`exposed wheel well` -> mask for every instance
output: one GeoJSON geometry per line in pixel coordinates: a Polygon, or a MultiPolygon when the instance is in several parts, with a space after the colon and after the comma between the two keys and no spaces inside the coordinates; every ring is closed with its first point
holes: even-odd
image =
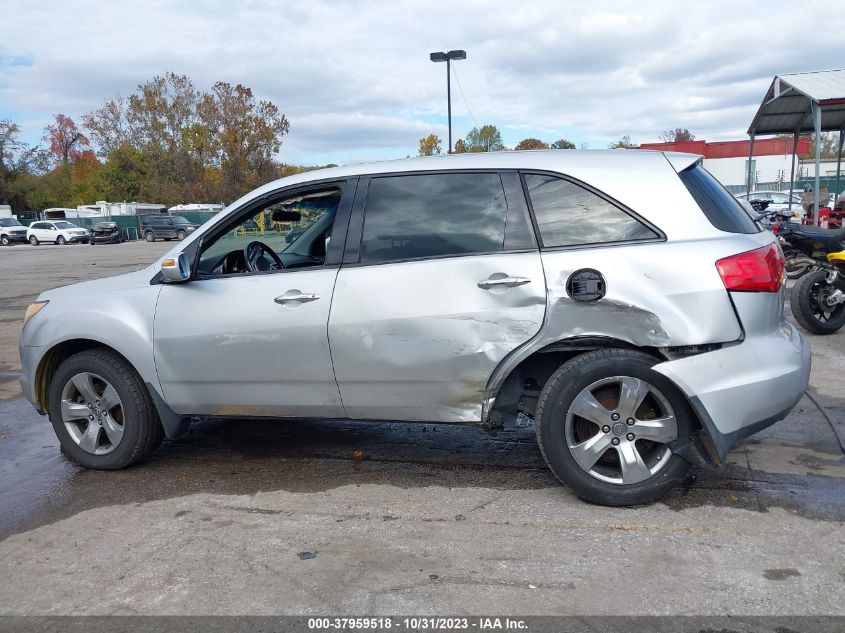
{"type": "Polygon", "coordinates": [[[534,352],[513,368],[497,392],[490,416],[491,426],[502,426],[506,418],[522,413],[533,418],[540,392],[550,377],[563,363],[583,353],[599,349],[616,348],[637,350],[653,356],[661,362],[668,359],[658,348],[636,346],[621,340],[604,337],[577,337],[556,342],[534,352]]]}
{"type": "Polygon", "coordinates": [[[42,359],[36,372],[34,390],[37,403],[40,410],[46,412],[48,408],[48,395],[49,387],[56,370],[63,361],[78,352],[98,348],[107,349],[119,355],[126,360],[121,354],[109,346],[97,341],[86,339],[72,339],[58,344],[49,350],[42,359]]]}

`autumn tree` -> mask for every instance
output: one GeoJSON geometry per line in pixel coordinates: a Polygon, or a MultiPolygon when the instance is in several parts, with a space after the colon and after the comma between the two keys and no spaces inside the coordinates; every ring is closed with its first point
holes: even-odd
{"type": "Polygon", "coordinates": [[[551,149],[576,149],[576,145],[573,143],[565,139],[561,139],[554,141],[551,145],[551,149]]]}
{"type": "Polygon", "coordinates": [[[133,131],[130,127],[128,117],[128,107],[127,100],[123,97],[118,95],[105,101],[101,107],[94,111],[83,115],[82,120],[83,126],[89,133],[99,155],[104,158],[123,145],[132,143],[133,131]]]}
{"type": "Polygon", "coordinates": [[[501,135],[495,125],[486,124],[479,128],[473,128],[466,136],[465,143],[468,152],[481,152],[500,151],[505,149],[501,135]]]}
{"type": "Polygon", "coordinates": [[[419,139],[419,156],[427,156],[438,155],[442,153],[442,139],[433,133],[431,133],[425,137],[419,139]]]}
{"type": "Polygon", "coordinates": [[[454,153],[457,154],[466,153],[468,150],[465,141],[462,139],[458,139],[455,143],[454,149],[454,153]]]}
{"type": "Polygon", "coordinates": [[[549,149],[549,145],[541,140],[534,138],[526,138],[519,142],[514,149],[517,150],[534,150],[549,149]]]}
{"type": "Polygon", "coordinates": [[[612,143],[607,148],[611,149],[627,148],[626,149],[636,148],[637,146],[631,139],[630,135],[624,135],[618,140],[612,143]]]}
{"type": "Polygon", "coordinates": [[[78,128],[75,122],[69,117],[63,114],[55,114],[54,123],[45,127],[43,140],[49,144],[49,152],[66,166],[74,153],[80,151],[82,147],[90,147],[90,141],[78,128]]]}
{"type": "Polygon", "coordinates": [[[685,128],[675,128],[675,129],[664,131],[659,137],[663,142],[672,143],[689,142],[695,140],[695,135],[685,128]]]}

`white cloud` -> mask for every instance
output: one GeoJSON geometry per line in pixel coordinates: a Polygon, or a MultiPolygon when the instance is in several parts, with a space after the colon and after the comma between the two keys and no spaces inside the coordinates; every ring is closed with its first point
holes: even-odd
{"type": "MultiPolygon", "coordinates": [[[[509,145],[528,135],[552,140],[562,137],[600,147],[626,133],[638,141],[655,140],[663,129],[687,126],[701,138],[724,139],[743,134],[774,73],[841,66],[834,36],[845,31],[845,4],[807,0],[798,7],[792,0],[689,3],[644,1],[544,2],[328,2],[214,1],[85,2],[69,0],[51,5],[0,0],[5,35],[0,42],[0,115],[24,122],[30,139],[40,138],[40,123],[57,111],[78,117],[115,93],[130,93],[138,83],[169,70],[190,75],[202,89],[217,80],[243,83],[277,104],[292,122],[282,153],[284,160],[327,163],[359,157],[394,157],[416,152],[417,138],[432,130],[445,137],[445,67],[428,61],[429,51],[464,47],[469,56],[456,67],[469,104],[479,122],[497,123],[509,145]]],[[[464,135],[473,122],[453,81],[455,139],[464,135]]]]}

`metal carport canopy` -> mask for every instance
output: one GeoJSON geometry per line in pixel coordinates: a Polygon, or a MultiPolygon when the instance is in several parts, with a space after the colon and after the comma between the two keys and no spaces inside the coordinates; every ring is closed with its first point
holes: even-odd
{"type": "MultiPolygon", "coordinates": [[[[845,69],[784,74],[775,76],[748,130],[751,139],[748,169],[747,187],[750,193],[754,136],[766,134],[793,134],[796,144],[799,134],[806,132],[840,131],[839,148],[840,161],[845,133],[845,69]]],[[[816,179],[815,192],[819,191],[820,145],[816,142],[816,179]]],[[[814,223],[818,218],[818,194],[815,195],[814,223]]],[[[795,144],[793,148],[793,165],[790,181],[794,181],[795,144]]],[[[836,186],[838,191],[840,166],[838,161],[836,186]]]]}

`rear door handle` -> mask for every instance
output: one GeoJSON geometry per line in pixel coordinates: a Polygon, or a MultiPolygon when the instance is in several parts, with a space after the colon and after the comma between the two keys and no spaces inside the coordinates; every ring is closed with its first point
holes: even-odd
{"type": "Polygon", "coordinates": [[[497,277],[493,275],[489,278],[478,282],[477,286],[482,289],[489,289],[500,286],[515,287],[527,284],[531,282],[530,278],[520,277],[509,277],[511,276],[497,277]]]}
{"type": "Polygon", "coordinates": [[[305,303],[317,300],[320,298],[319,294],[311,293],[303,293],[298,290],[290,290],[284,294],[275,298],[274,301],[279,304],[285,305],[284,304],[296,302],[301,303],[305,303]]]}

